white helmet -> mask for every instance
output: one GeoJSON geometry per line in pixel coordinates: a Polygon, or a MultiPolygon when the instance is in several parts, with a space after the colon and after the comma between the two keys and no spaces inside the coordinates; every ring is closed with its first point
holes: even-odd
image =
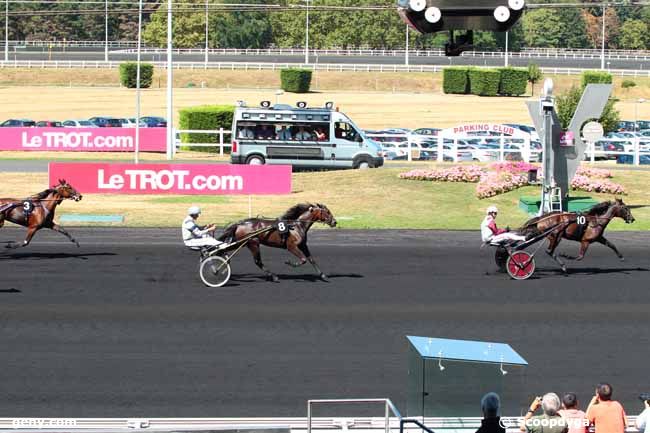
{"type": "Polygon", "coordinates": [[[188,210],[188,215],[198,215],[202,212],[201,211],[200,207],[196,206],[191,206],[188,210]]]}
{"type": "Polygon", "coordinates": [[[492,205],[493,206],[489,206],[486,210],[486,214],[494,213],[498,213],[498,208],[496,206],[492,205]]]}

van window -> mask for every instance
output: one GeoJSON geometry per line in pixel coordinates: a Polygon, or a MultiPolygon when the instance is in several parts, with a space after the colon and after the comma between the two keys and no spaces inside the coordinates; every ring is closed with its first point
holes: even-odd
{"type": "Polygon", "coordinates": [[[359,141],[360,136],[354,127],[347,123],[343,122],[335,122],[335,137],[341,139],[354,142],[359,141]]]}

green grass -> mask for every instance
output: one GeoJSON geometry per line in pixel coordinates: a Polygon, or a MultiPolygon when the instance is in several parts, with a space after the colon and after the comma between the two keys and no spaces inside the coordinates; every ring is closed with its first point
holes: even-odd
{"type": "Polygon", "coordinates": [[[229,202],[229,198],[225,196],[202,196],[188,195],[186,196],[174,196],[158,197],[148,200],[151,204],[193,204],[198,202],[206,204],[224,204],[229,202]]]}

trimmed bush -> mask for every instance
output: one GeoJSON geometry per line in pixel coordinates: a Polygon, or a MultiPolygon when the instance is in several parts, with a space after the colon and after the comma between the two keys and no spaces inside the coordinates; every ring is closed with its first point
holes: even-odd
{"type": "Polygon", "coordinates": [[[582,75],[582,88],[584,88],[589,84],[612,84],[612,76],[610,73],[599,71],[585,71],[582,75]]]}
{"type": "Polygon", "coordinates": [[[471,68],[469,72],[470,90],[472,94],[482,96],[498,96],[501,74],[498,69],[491,69],[471,68]]]}
{"type": "MultiPolygon", "coordinates": [[[[122,85],[128,88],[137,88],[137,62],[126,62],[120,64],[119,70],[120,76],[120,81],[122,85]]],[[[140,88],[147,88],[151,87],[153,76],[153,65],[146,63],[140,63],[140,88]]]]}
{"type": "Polygon", "coordinates": [[[469,68],[465,67],[450,67],[443,69],[443,92],[447,94],[465,94],[469,93],[469,68]]]}
{"type": "Polygon", "coordinates": [[[621,87],[625,89],[631,88],[636,86],[637,85],[635,81],[627,79],[622,82],[621,87]]]}
{"type": "Polygon", "coordinates": [[[518,96],[526,93],[529,76],[528,70],[523,68],[512,68],[500,68],[500,79],[499,92],[501,95],[518,96]]]}
{"type": "Polygon", "coordinates": [[[296,93],[309,93],[312,76],[312,70],[298,69],[290,68],[292,69],[281,69],[281,86],[284,91],[296,93]]]}
{"type": "MultiPolygon", "coordinates": [[[[179,111],[179,129],[186,130],[218,130],[222,128],[229,131],[232,125],[235,107],[228,105],[205,105],[185,108],[179,111]]],[[[181,133],[181,143],[219,143],[218,135],[214,134],[186,133],[181,133]]],[[[194,150],[206,152],[215,152],[219,150],[219,147],[201,147],[183,146],[182,149],[187,150],[194,150]]]]}

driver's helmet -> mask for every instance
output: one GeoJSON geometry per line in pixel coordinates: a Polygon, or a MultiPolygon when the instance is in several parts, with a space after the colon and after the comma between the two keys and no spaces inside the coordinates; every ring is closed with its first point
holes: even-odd
{"type": "Polygon", "coordinates": [[[198,206],[191,206],[188,210],[188,215],[197,215],[201,214],[201,208],[198,206]]]}
{"type": "Polygon", "coordinates": [[[498,208],[495,206],[489,206],[486,210],[486,214],[488,214],[488,215],[492,213],[498,213],[498,208]]]}

